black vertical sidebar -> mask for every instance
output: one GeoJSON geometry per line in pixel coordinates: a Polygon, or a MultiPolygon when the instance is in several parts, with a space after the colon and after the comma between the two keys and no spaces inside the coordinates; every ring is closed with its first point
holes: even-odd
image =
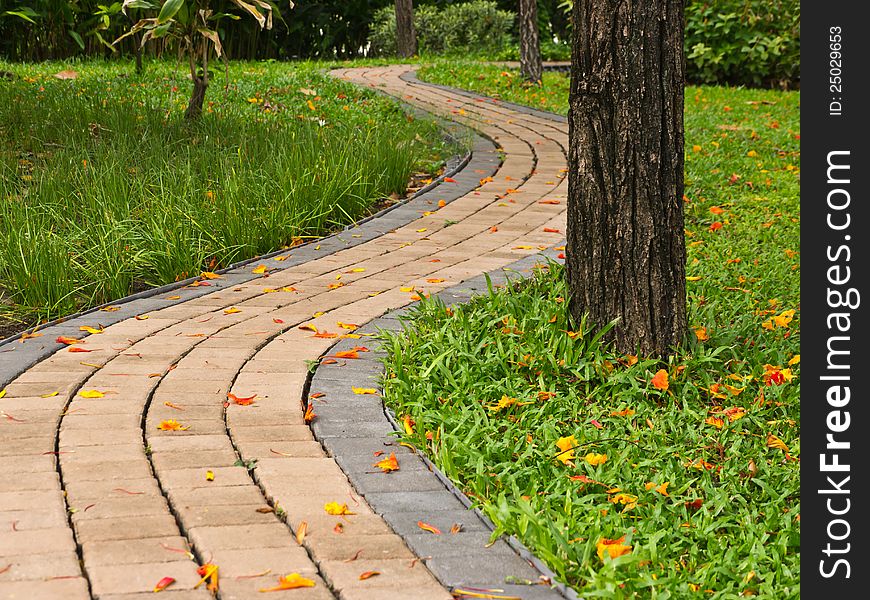
{"type": "Polygon", "coordinates": [[[870,391],[870,339],[866,333],[870,305],[870,243],[870,184],[866,115],[870,107],[867,81],[870,59],[870,39],[864,2],[803,2],[801,8],[801,278],[801,594],[803,598],[867,597],[870,574],[867,529],[870,435],[867,402],[870,391]]]}

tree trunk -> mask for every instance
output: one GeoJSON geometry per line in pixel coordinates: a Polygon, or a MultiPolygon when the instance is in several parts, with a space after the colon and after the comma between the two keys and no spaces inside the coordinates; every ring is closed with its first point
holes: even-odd
{"type": "Polygon", "coordinates": [[[141,44],[137,44],[136,48],[135,61],[135,70],[136,74],[141,74],[143,70],[143,50],[141,44]]]}
{"type": "Polygon", "coordinates": [[[192,95],[184,115],[186,120],[193,120],[198,119],[201,115],[208,83],[207,77],[204,73],[203,75],[194,77],[193,82],[194,85],[192,95]]]}
{"type": "Polygon", "coordinates": [[[522,78],[526,81],[534,83],[540,83],[542,78],[542,61],[539,40],[537,0],[519,0],[520,40],[520,68],[522,78]]]}
{"type": "Polygon", "coordinates": [[[414,17],[413,0],[396,0],[395,5],[397,29],[397,44],[398,56],[401,58],[409,58],[417,54],[417,42],[413,19],[414,17]]]}
{"type": "Polygon", "coordinates": [[[596,327],[620,319],[608,336],[620,352],[665,355],[683,340],[687,328],[683,199],[684,134],[683,115],[685,65],[683,51],[683,0],[575,0],[569,122],[569,178],[567,244],[567,280],[570,293],[569,311],[577,323],[585,313],[596,327]]]}

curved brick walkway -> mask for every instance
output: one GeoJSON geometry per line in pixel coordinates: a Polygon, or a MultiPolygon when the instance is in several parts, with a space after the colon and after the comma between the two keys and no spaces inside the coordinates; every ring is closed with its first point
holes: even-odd
{"type": "MultiPolygon", "coordinates": [[[[415,202],[319,244],[261,261],[269,271],[252,274],[256,262],[201,285],[121,304],[117,312],[91,313],[46,330],[42,337],[0,346],[0,365],[14,374],[0,401],[0,598],[123,599],[146,597],[162,577],[177,580],[163,593],[175,600],[213,597],[198,581],[197,566],[208,561],[219,566],[221,599],[261,597],[257,590],[276,585],[279,575],[295,572],[315,580],[316,586],[276,594],[301,599],[450,599],[449,582],[426,567],[427,555],[417,556],[383,518],[372,496],[354,490],[338,463],[373,461],[370,447],[355,458],[338,447],[347,438],[349,449],[360,431],[384,432],[363,422],[329,432],[328,409],[318,424],[321,444],[303,419],[303,395],[308,393],[308,363],[327,352],[337,339],[316,336],[312,330],[347,333],[347,324],[361,325],[415,300],[407,286],[433,294],[559,243],[563,236],[543,229],[564,230],[566,125],[489,101],[402,79],[408,67],[339,70],[333,74],[382,91],[429,112],[468,124],[500,146],[501,166],[493,150],[478,142],[473,159],[462,171],[415,202]],[[331,516],[323,510],[328,501],[347,505],[353,516],[331,516]],[[98,335],[78,331],[79,324],[95,325],[115,320],[98,335]],[[158,424],[174,418],[189,429],[163,432],[158,424]],[[228,401],[228,392],[241,399],[257,394],[249,407],[228,401]],[[61,334],[82,340],[68,347],[53,341],[61,334]],[[451,187],[471,190],[448,203],[451,187]],[[360,580],[366,570],[381,574],[360,580]]],[[[551,597],[547,588],[534,585],[523,598],[551,597]]],[[[417,509],[412,495],[404,512],[417,509]]]]}

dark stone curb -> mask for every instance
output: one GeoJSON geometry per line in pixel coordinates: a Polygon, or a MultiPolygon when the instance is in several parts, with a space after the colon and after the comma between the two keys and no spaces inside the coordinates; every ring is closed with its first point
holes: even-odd
{"type": "MultiPolygon", "coordinates": [[[[324,393],[313,401],[317,417],[312,424],[313,433],[330,456],[334,457],[355,489],[425,563],[436,578],[448,588],[500,588],[507,594],[529,600],[578,599],[576,592],[557,580],[555,575],[514,536],[500,539],[486,547],[495,526],[429,459],[406,446],[399,445],[395,433],[403,429],[392,410],[385,407],[380,395],[359,395],[352,392],[353,387],[374,388],[381,394],[385,352],[369,341],[370,351],[359,355],[359,359],[318,366],[310,380],[308,395],[324,393]],[[391,454],[395,453],[400,465],[400,471],[386,474],[374,467],[374,463],[391,454]],[[444,533],[439,536],[424,532],[417,524],[418,520],[433,525],[444,533]],[[523,580],[538,583],[541,577],[549,579],[553,587],[520,584],[523,580]],[[462,533],[448,533],[455,522],[463,525],[462,533]]],[[[558,252],[550,250],[528,256],[505,267],[468,280],[434,295],[448,306],[466,302],[488,291],[489,285],[502,286],[515,279],[528,276],[533,267],[546,259],[555,260],[558,252]]],[[[367,323],[355,333],[375,334],[381,331],[398,331],[406,327],[401,319],[411,307],[403,307],[367,323]]],[[[329,349],[327,355],[367,343],[363,339],[342,340],[329,349]]]]}
{"type": "MultiPolygon", "coordinates": [[[[480,178],[494,174],[501,162],[497,146],[494,142],[456,123],[438,119],[448,136],[456,138],[464,133],[471,136],[472,148],[465,156],[456,156],[449,160],[442,175],[407,199],[384,209],[334,234],[288,249],[281,250],[238,262],[217,272],[224,278],[209,281],[207,286],[189,288],[197,277],[150,289],[52,322],[34,329],[44,335],[21,342],[19,333],[0,341],[0,390],[21,373],[63,346],[55,341],[58,336],[68,336],[82,339],[90,335],[78,330],[81,325],[111,325],[138,315],[176,305],[212,292],[242,284],[263,277],[249,273],[248,267],[252,264],[286,254],[287,260],[269,265],[271,272],[276,272],[362,244],[419,218],[421,212],[432,209],[436,199],[449,203],[478,187],[480,178]],[[171,293],[183,296],[175,301],[159,296],[171,293]],[[100,311],[107,306],[118,306],[119,310],[112,312],[100,311]],[[443,182],[448,177],[456,181],[451,183],[443,182]]],[[[414,111],[417,115],[428,114],[421,111],[414,111]]]]}

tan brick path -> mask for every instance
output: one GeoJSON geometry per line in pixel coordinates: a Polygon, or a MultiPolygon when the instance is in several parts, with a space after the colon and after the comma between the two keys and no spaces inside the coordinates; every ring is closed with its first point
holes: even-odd
{"type": "MultiPolygon", "coordinates": [[[[147,319],[127,319],[83,340],[84,354],[61,349],[26,371],[8,386],[0,407],[0,599],[143,599],[163,576],[176,578],[165,597],[176,600],[210,597],[195,569],[206,560],[220,567],[220,598],[256,598],[260,588],[275,586],[280,575],[297,572],[316,581],[316,586],[285,593],[298,599],[447,599],[452,597],[354,491],[333,459],[325,455],[302,418],[302,397],[308,361],[316,359],[334,343],[298,326],[309,322],[321,330],[344,333],[337,322],[360,324],[413,301],[405,286],[434,292],[507,264],[563,239],[543,228],[564,230],[567,181],[564,176],[567,133],[564,125],[427,86],[411,85],[398,78],[408,67],[339,70],[335,75],[382,91],[434,113],[467,123],[499,144],[505,160],[495,176],[473,192],[413,222],[356,247],[144,315],[147,319]],[[323,511],[325,502],[346,503],[356,516],[332,517],[323,511]],[[253,405],[227,404],[227,392],[242,398],[256,394],[253,405]],[[189,429],[163,432],[157,425],[173,418],[189,429]],[[300,546],[295,537],[303,521],[309,530],[300,546]],[[358,575],[371,569],[382,574],[363,581],[358,575]],[[298,291],[263,292],[291,285],[298,291]]],[[[264,260],[278,270],[282,263],[264,260]]]]}

